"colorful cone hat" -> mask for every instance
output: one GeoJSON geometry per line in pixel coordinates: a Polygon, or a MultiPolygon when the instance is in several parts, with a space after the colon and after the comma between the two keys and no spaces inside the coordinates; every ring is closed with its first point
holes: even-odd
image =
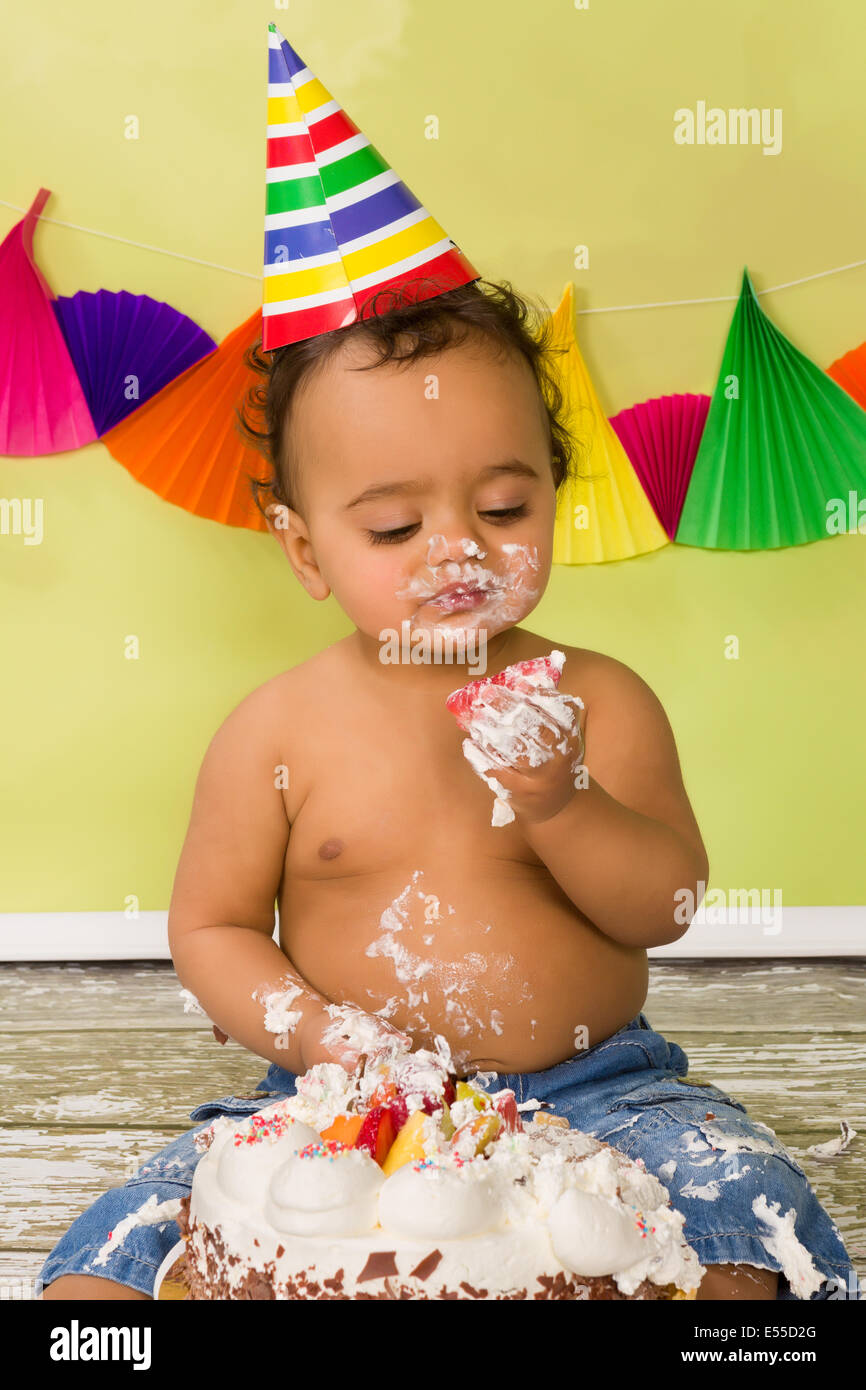
{"type": "Polygon", "coordinates": [[[428,299],[479,278],[480,274],[401,180],[272,24],[269,28],[267,156],[262,349],[267,352],[356,322],[366,301],[379,290],[413,284],[412,298],[428,299]]]}

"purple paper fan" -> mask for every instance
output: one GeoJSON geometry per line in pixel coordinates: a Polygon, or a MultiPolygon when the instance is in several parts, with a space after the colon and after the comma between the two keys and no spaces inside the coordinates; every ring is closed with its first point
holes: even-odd
{"type": "Polygon", "coordinates": [[[674,540],[685,497],[710,405],[710,397],[705,395],[681,394],[659,397],[636,405],[620,412],[610,420],[657,516],[670,539],[674,540]]]}
{"type": "Polygon", "coordinates": [[[143,295],[102,290],[94,293],[82,291],[70,297],[58,297],[52,302],[99,436],[101,436],[195,363],[216,349],[216,342],[188,317],[167,304],[143,295]]]}

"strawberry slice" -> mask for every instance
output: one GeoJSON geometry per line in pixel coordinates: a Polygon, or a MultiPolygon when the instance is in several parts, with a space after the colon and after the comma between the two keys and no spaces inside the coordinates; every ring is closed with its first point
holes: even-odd
{"type": "Polygon", "coordinates": [[[379,1105],[370,1110],[365,1117],[353,1146],[357,1149],[366,1149],[377,1163],[382,1164],[396,1136],[397,1128],[391,1106],[379,1105]]]}
{"type": "Polygon", "coordinates": [[[502,1119],[506,1132],[522,1132],[523,1127],[517,1107],[515,1093],[509,1089],[491,1098],[494,1109],[502,1119]]]}
{"type": "Polygon", "coordinates": [[[388,1109],[390,1110],[396,1135],[406,1122],[408,1118],[408,1107],[406,1101],[403,1096],[396,1093],[394,1098],[388,1102],[388,1109]]]}
{"type": "Polygon", "coordinates": [[[446,705],[462,729],[469,731],[475,705],[495,687],[502,686],[512,690],[523,690],[527,681],[538,689],[551,689],[559,683],[562,667],[561,653],[555,652],[548,656],[535,658],[513,664],[494,676],[476,680],[451,693],[446,700],[446,705]]]}

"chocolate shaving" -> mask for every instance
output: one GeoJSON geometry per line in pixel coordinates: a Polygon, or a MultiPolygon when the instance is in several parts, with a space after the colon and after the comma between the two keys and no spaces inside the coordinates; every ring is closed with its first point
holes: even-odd
{"type": "Polygon", "coordinates": [[[434,1272],[443,1257],[441,1252],[437,1248],[427,1256],[411,1271],[409,1276],[424,1281],[434,1272]]]}
{"type": "Polygon", "coordinates": [[[398,1274],[395,1251],[371,1252],[365,1265],[358,1278],[358,1283],[371,1279],[384,1278],[385,1276],[398,1274]]]}

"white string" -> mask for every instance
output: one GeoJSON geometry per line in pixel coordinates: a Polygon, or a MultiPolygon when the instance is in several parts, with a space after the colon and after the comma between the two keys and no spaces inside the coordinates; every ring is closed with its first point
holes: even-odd
{"type": "MultiPolygon", "coordinates": [[[[262,280],[261,274],[254,274],[111,234],[48,217],[42,215],[40,220],[149,251],[245,278],[262,280]]],[[[626,312],[639,310],[738,301],[740,294],[708,297],[576,309],[576,314],[583,315],[612,312],[626,312]]],[[[866,266],[865,259],[809,275],[755,292],[759,297],[850,270],[866,266]]],[[[28,210],[0,198],[0,204],[22,213],[28,210]]]]}
{"type": "MultiPolygon", "coordinates": [[[[611,306],[576,310],[576,314],[586,314],[635,310],[666,307],[724,302],[734,302],[740,299],[740,294],[732,295],[638,304],[611,306]]],[[[866,266],[866,259],[836,267],[755,292],[758,297],[769,294],[822,278],[860,267],[866,266]]]]}
{"type": "MultiPolygon", "coordinates": [[[[230,274],[261,281],[261,274],[253,274],[165,249],[89,228],[41,215],[38,220],[73,229],[128,245],[199,265],[223,271],[230,274]]],[[[25,213],[28,209],[20,207],[0,198],[0,204],[25,213]]]]}

